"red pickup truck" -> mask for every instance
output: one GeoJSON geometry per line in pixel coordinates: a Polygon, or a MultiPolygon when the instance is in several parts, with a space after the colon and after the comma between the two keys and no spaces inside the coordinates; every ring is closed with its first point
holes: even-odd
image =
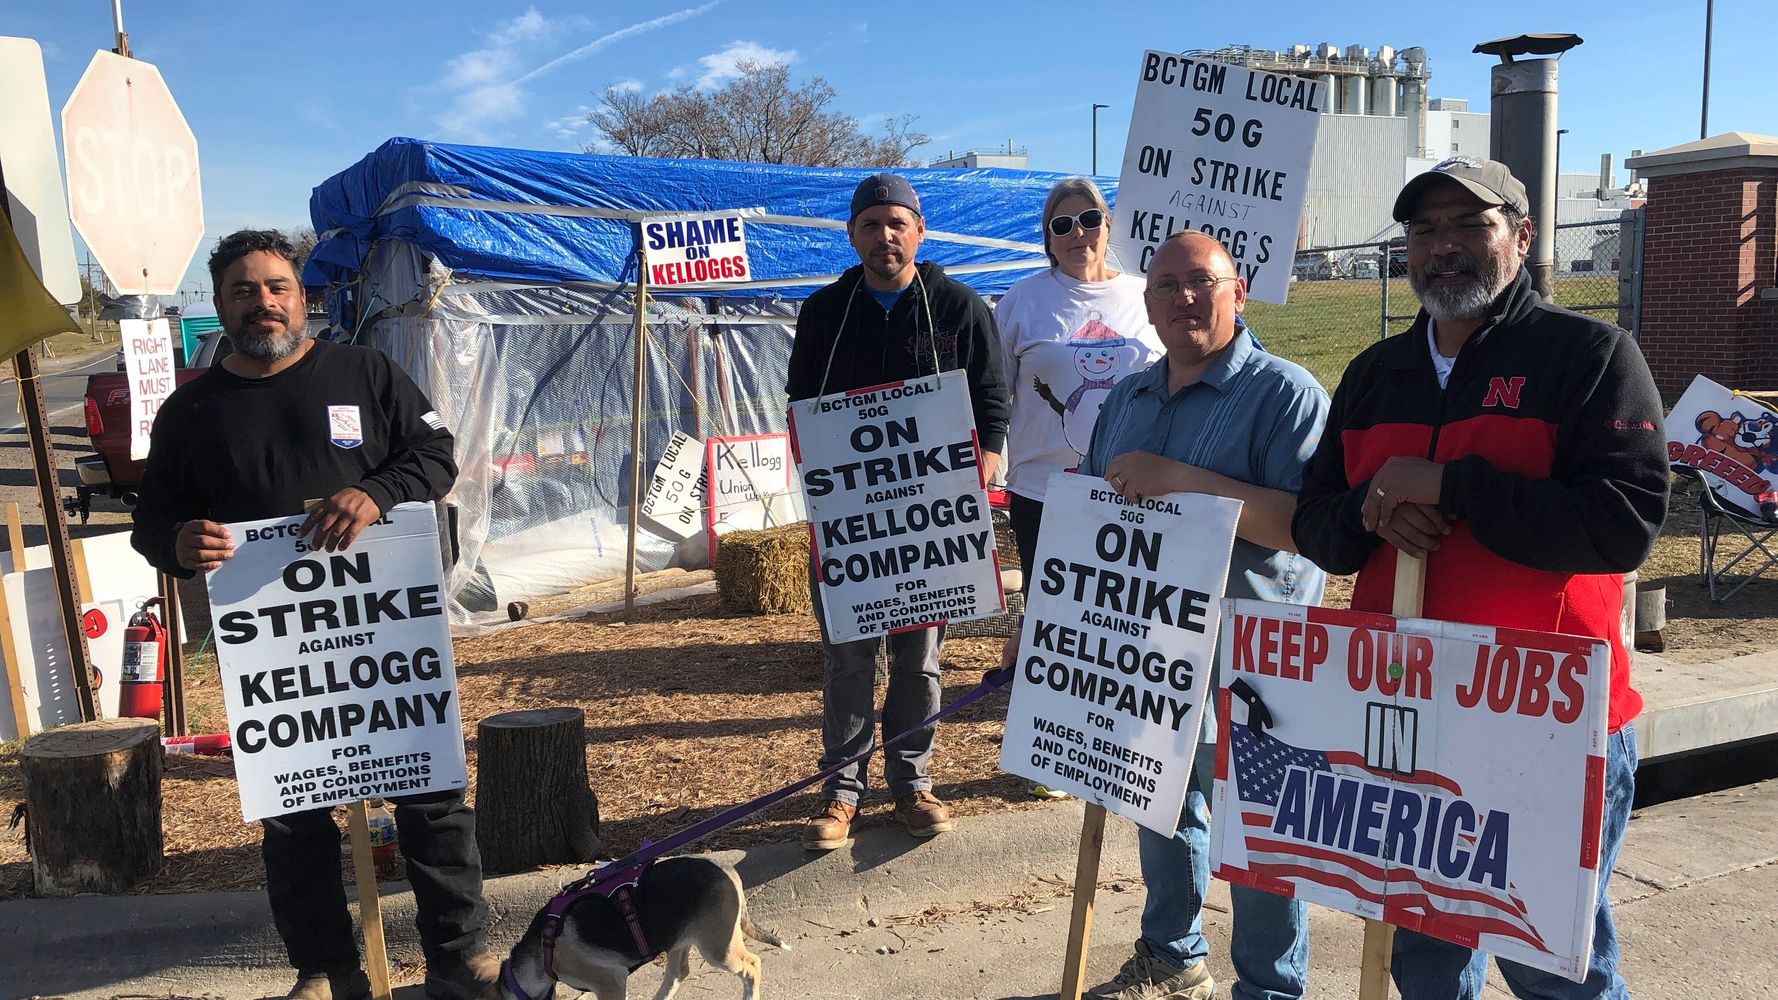
{"type": "MultiPolygon", "coordinates": [[[[95,453],[75,460],[81,484],[77,489],[76,510],[85,524],[90,512],[91,496],[102,494],[121,500],[125,506],[134,506],[145,463],[129,457],[130,435],[129,405],[130,393],[126,374],[121,370],[88,376],[85,403],[85,420],[95,453]]],[[[218,331],[205,339],[198,348],[189,365],[175,372],[177,385],[183,385],[232,352],[233,346],[227,335],[218,331]]]]}

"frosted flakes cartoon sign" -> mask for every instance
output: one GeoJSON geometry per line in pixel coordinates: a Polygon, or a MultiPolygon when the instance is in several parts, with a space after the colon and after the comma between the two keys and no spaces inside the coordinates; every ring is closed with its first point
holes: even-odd
{"type": "Polygon", "coordinates": [[[1772,473],[1778,466],[1778,412],[1752,397],[1741,395],[1699,374],[1665,419],[1669,463],[1692,466],[1705,475],[1721,498],[1757,516],[1760,512],[1760,496],[1773,492],[1772,473]]]}

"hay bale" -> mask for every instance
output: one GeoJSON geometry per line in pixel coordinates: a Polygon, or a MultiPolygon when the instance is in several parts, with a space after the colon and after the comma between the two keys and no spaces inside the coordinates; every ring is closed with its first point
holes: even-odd
{"type": "Polygon", "coordinates": [[[812,606],[808,590],[810,553],[808,527],[805,522],[760,530],[740,530],[723,534],[718,545],[713,568],[723,606],[730,611],[770,614],[809,611],[812,606]]]}

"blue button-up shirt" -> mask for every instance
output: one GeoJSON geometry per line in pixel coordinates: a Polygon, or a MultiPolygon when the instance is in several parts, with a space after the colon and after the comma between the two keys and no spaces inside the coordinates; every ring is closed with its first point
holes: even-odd
{"type": "MultiPolygon", "coordinates": [[[[1253,485],[1296,494],[1301,486],[1303,467],[1313,454],[1329,410],[1329,395],[1303,367],[1266,352],[1243,326],[1198,381],[1169,395],[1167,357],[1117,384],[1104,402],[1080,474],[1102,478],[1111,459],[1132,451],[1146,451],[1253,485]]],[[[1302,555],[1270,549],[1239,538],[1234,541],[1225,596],[1310,605],[1321,603],[1326,573],[1302,555]]],[[[1214,739],[1213,701],[1207,704],[1203,735],[1206,741],[1214,739]]]]}

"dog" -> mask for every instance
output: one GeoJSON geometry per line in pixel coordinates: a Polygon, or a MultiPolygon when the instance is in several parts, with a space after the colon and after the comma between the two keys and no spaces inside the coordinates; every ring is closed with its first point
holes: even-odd
{"type": "MultiPolygon", "coordinates": [[[[643,870],[632,894],[641,935],[654,953],[665,956],[665,976],[654,1000],[670,1000],[688,973],[689,952],[695,947],[708,963],[742,978],[744,1000],[758,1000],[761,960],[746,948],[743,937],[787,951],[791,945],[750,921],[741,881],[731,870],[700,857],[676,857],[659,860],[643,870]]],[[[546,966],[544,933],[549,907],[540,910],[510,954],[499,981],[483,993],[483,1000],[544,1000],[551,996],[556,980],[601,1000],[626,1000],[628,976],[655,956],[642,953],[634,930],[614,900],[594,891],[582,895],[567,908],[553,947],[553,979],[546,966]]]]}

